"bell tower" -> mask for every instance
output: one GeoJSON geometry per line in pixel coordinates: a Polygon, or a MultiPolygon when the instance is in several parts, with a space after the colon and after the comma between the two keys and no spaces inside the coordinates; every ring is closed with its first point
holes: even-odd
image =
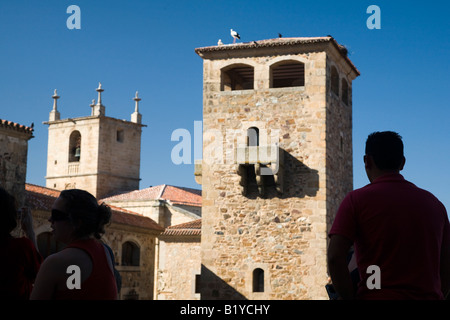
{"type": "Polygon", "coordinates": [[[200,285],[201,299],[326,299],[327,267],[326,258],[327,234],[340,202],[353,187],[352,166],[352,81],[360,74],[347,56],[346,49],[329,36],[309,38],[281,38],[225,45],[197,48],[196,52],[203,60],[203,160],[196,167],[196,179],[202,183],[202,265],[200,285]]]}
{"type": "Polygon", "coordinates": [[[146,127],[141,122],[142,117],[137,106],[140,100],[136,91],[135,99],[135,111],[131,116],[131,121],[121,120],[106,116],[105,107],[102,103],[102,94],[104,90],[100,83],[97,89],[98,97],[97,104],[94,99],[91,105],[91,115],[85,117],[62,119],[58,110],[57,101],[59,97],[55,89],[53,107],[48,121],[43,123],[48,125],[48,148],[46,186],[50,188],[61,190],[73,188],[85,189],[91,193],[99,199],[114,193],[139,189],[139,185],[141,138],[142,127],[146,127]]]}

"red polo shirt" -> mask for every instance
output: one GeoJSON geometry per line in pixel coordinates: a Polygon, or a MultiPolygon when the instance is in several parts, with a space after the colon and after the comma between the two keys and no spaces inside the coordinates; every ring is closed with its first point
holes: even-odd
{"type": "Polygon", "coordinates": [[[357,298],[364,299],[443,299],[440,281],[440,259],[441,247],[444,237],[449,239],[450,235],[449,221],[445,207],[435,196],[407,181],[399,174],[389,174],[378,178],[372,183],[362,188],[350,192],[343,201],[338,211],[329,235],[338,234],[346,237],[354,242],[358,268],[361,280],[358,286],[357,298]],[[381,289],[369,289],[366,284],[368,278],[373,274],[367,272],[367,268],[371,265],[376,265],[380,268],[381,278],[381,289]]]}

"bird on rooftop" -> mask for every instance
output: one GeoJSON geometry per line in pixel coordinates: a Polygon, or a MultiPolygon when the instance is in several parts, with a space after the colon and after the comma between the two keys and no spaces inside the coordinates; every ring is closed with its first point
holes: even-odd
{"type": "Polygon", "coordinates": [[[221,39],[219,39],[217,45],[219,46],[223,45],[223,43],[221,39]]]}
{"type": "Polygon", "coordinates": [[[234,38],[233,43],[237,42],[236,41],[236,39],[240,39],[240,35],[237,33],[239,32],[237,32],[232,29],[230,29],[230,33],[233,38],[234,38]]]}
{"type": "Polygon", "coordinates": [[[282,34],[280,33],[278,33],[279,38],[282,38],[282,34]]]}

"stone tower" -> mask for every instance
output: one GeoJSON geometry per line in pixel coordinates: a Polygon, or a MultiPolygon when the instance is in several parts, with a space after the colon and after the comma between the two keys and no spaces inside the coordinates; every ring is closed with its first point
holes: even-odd
{"type": "Polygon", "coordinates": [[[309,38],[280,38],[253,42],[197,48],[195,52],[203,58],[203,155],[200,180],[197,168],[196,177],[202,184],[202,269],[200,287],[202,299],[326,299],[327,267],[326,259],[327,235],[340,202],[353,187],[352,166],[352,82],[360,73],[349,59],[345,48],[329,36],[309,38]]]}
{"type": "Polygon", "coordinates": [[[141,139],[142,125],[138,105],[140,99],[137,92],[135,98],[135,110],[131,117],[131,121],[121,120],[106,116],[101,94],[103,90],[100,83],[97,89],[98,95],[97,104],[94,99],[91,106],[91,116],[65,119],[60,119],[60,114],[57,108],[58,97],[56,90],[53,96],[54,101],[53,109],[50,113],[49,122],[43,122],[49,126],[48,135],[48,149],[46,187],[62,190],[73,188],[85,189],[91,193],[99,199],[120,191],[129,191],[139,189],[139,183],[141,139]]]}

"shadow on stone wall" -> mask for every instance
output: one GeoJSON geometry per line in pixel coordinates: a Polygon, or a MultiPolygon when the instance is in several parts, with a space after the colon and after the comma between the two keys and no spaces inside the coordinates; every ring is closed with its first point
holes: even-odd
{"type": "MultiPolygon", "coordinates": [[[[264,185],[264,198],[269,199],[278,198],[282,199],[295,198],[313,197],[316,195],[319,188],[319,178],[318,171],[310,168],[289,153],[285,150],[280,148],[282,165],[279,167],[279,171],[284,171],[281,177],[282,181],[281,186],[282,192],[277,191],[275,180],[273,175],[260,176],[264,185]]],[[[256,176],[254,172],[254,167],[250,166],[247,174],[247,182],[246,197],[250,199],[254,199],[262,197],[256,181],[256,176]]]]}
{"type": "Polygon", "coordinates": [[[248,299],[232,287],[210,270],[202,264],[201,269],[200,284],[201,300],[246,300],[248,299]]]}

